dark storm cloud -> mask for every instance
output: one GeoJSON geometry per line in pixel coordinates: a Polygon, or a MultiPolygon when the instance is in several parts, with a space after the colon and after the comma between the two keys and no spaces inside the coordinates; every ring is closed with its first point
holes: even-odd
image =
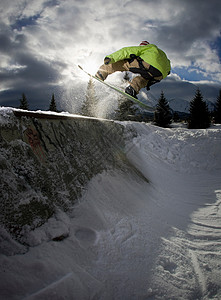
{"type": "Polygon", "coordinates": [[[0,52],[4,53],[8,53],[10,50],[11,42],[8,36],[4,34],[0,34],[0,52]]]}
{"type": "Polygon", "coordinates": [[[17,72],[17,77],[24,81],[25,82],[29,81],[30,83],[31,84],[40,86],[43,82],[47,82],[49,84],[55,82],[59,77],[59,73],[56,69],[56,64],[54,67],[45,61],[40,61],[34,57],[30,54],[21,53],[21,54],[16,56],[16,61],[20,64],[26,66],[17,72]]]}
{"type": "Polygon", "coordinates": [[[218,31],[221,24],[221,14],[217,12],[221,9],[221,5],[220,1],[205,1],[198,0],[194,1],[182,1],[182,4],[178,1],[173,2],[175,7],[179,4],[180,9],[170,22],[161,25],[162,30],[157,31],[157,34],[160,40],[164,41],[167,46],[170,47],[170,44],[174,48],[176,45],[181,52],[182,53],[190,48],[191,48],[193,42],[202,39],[210,39],[217,34],[217,30],[218,31]]]}
{"type": "Polygon", "coordinates": [[[0,48],[0,52],[5,55],[6,59],[8,58],[10,64],[16,66],[13,68],[2,68],[0,74],[2,82],[6,81],[7,83],[11,79],[15,87],[23,82],[24,85],[30,84],[35,85],[40,85],[44,82],[49,84],[58,80],[59,76],[59,67],[65,67],[65,65],[60,62],[54,62],[52,66],[52,64],[46,60],[41,60],[33,54],[30,50],[27,45],[27,38],[22,34],[17,35],[13,41],[6,32],[0,35],[0,40],[1,44],[0,48]]]}

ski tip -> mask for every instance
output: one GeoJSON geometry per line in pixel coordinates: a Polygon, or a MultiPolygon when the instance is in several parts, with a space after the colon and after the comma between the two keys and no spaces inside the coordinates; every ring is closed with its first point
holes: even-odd
{"type": "Polygon", "coordinates": [[[83,69],[79,64],[78,66],[79,68],[83,70],[83,69]]]}

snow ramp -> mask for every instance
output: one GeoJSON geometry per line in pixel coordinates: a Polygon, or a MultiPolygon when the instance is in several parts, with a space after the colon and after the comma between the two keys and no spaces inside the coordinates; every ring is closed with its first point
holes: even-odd
{"type": "Polygon", "coordinates": [[[189,130],[181,127],[161,128],[150,124],[131,122],[120,122],[89,118],[62,113],[28,112],[6,108],[0,108],[1,143],[0,162],[1,176],[0,189],[1,193],[0,210],[0,297],[5,300],[28,299],[72,299],[81,300],[90,299],[121,300],[186,299],[190,300],[203,299],[221,299],[220,259],[221,245],[221,126],[217,125],[205,130],[189,130]]]}
{"type": "Polygon", "coordinates": [[[141,180],[148,182],[146,178],[127,158],[125,154],[125,148],[124,127],[112,121],[90,118],[67,114],[34,112],[11,109],[3,110],[1,128],[1,147],[2,151],[1,160],[2,177],[1,182],[1,201],[0,205],[1,217],[1,222],[14,238],[20,242],[28,244],[27,234],[43,224],[59,210],[66,212],[73,206],[82,195],[88,182],[96,175],[104,171],[117,169],[123,172],[131,172],[141,180]]]}

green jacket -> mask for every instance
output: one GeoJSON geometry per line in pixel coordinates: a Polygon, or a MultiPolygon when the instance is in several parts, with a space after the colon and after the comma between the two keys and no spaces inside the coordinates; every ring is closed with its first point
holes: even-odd
{"type": "Polygon", "coordinates": [[[160,71],[162,72],[163,78],[167,77],[167,76],[171,69],[170,62],[165,53],[155,45],[153,44],[148,44],[148,45],[125,47],[109,55],[106,56],[112,59],[111,60],[110,63],[114,63],[121,60],[125,59],[129,59],[131,54],[136,54],[134,55],[138,56],[146,62],[154,67],[160,71]]]}

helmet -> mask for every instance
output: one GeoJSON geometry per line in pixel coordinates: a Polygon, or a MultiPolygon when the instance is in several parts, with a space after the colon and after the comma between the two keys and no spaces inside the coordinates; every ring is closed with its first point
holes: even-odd
{"type": "Polygon", "coordinates": [[[147,41],[143,41],[140,43],[140,47],[142,45],[148,45],[150,43],[147,41]]]}

